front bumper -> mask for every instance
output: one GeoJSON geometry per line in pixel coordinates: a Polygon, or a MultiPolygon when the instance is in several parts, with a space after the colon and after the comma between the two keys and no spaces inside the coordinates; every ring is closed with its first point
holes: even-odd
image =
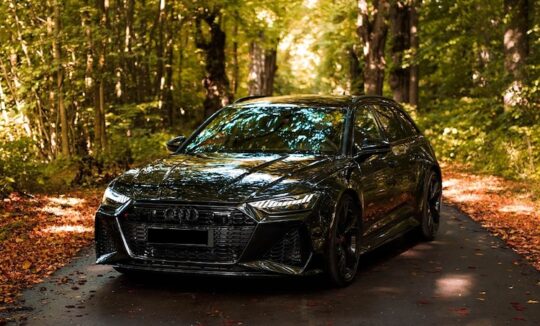
{"type": "Polygon", "coordinates": [[[112,213],[100,208],[97,213],[95,222],[96,254],[98,264],[111,264],[124,269],[191,274],[238,276],[260,276],[307,275],[320,273],[317,255],[312,246],[312,232],[308,222],[313,217],[305,213],[301,215],[273,222],[260,222],[247,210],[235,205],[201,205],[169,203],[134,202],[127,205],[117,212],[112,213]],[[157,245],[148,242],[148,229],[153,227],[183,229],[209,230],[213,236],[213,245],[208,247],[195,247],[183,245],[157,245]],[[171,207],[196,211],[197,221],[185,222],[168,219],[165,216],[171,207]]]}

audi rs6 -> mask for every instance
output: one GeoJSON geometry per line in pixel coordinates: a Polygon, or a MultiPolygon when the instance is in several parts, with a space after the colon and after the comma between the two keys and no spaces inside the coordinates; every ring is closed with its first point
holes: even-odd
{"type": "Polygon", "coordinates": [[[329,96],[299,95],[292,96],[244,98],[218,111],[188,137],[177,137],[166,143],[171,155],[146,166],[127,171],[109,184],[95,218],[96,255],[98,264],[110,264],[123,273],[151,271],[234,276],[270,276],[326,274],[336,286],[345,286],[354,280],[362,254],[413,230],[423,240],[432,240],[438,231],[441,203],[441,172],[432,148],[417,126],[399,104],[387,98],[370,96],[329,96]]]}

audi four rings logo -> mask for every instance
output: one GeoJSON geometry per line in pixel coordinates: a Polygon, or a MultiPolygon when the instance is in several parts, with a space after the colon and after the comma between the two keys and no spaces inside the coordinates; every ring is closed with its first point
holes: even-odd
{"type": "MultiPolygon", "coordinates": [[[[196,222],[199,218],[199,213],[196,209],[188,207],[170,207],[165,210],[163,214],[163,218],[168,221],[191,222],[196,222]]],[[[158,212],[154,211],[154,215],[158,212]]]]}

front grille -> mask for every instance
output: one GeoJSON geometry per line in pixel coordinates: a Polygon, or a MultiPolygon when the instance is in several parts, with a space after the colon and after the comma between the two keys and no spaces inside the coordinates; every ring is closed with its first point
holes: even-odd
{"type": "Polygon", "coordinates": [[[110,223],[104,219],[96,216],[95,223],[95,241],[96,257],[100,258],[99,257],[106,254],[116,251],[115,245],[113,240],[110,223]]]}
{"type": "Polygon", "coordinates": [[[214,206],[159,205],[154,204],[136,205],[127,210],[127,214],[120,217],[121,225],[130,249],[136,255],[151,259],[159,259],[182,262],[187,261],[196,262],[236,263],[247,245],[256,226],[257,222],[234,207],[214,206]],[[213,247],[197,247],[191,246],[155,244],[148,243],[148,231],[150,227],[185,229],[209,229],[213,236],[213,247]]]}
{"type": "Polygon", "coordinates": [[[132,222],[165,224],[169,225],[196,226],[253,226],[257,224],[255,220],[240,211],[234,207],[222,206],[202,206],[170,205],[148,204],[139,205],[135,204],[127,213],[127,219],[132,222]]]}
{"type": "Polygon", "coordinates": [[[303,265],[302,251],[301,240],[301,236],[298,228],[294,228],[285,234],[285,236],[277,243],[265,254],[264,259],[288,265],[301,266],[303,265]]]}

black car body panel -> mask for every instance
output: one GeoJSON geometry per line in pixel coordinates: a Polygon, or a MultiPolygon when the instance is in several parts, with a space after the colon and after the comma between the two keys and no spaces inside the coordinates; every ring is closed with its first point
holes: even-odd
{"type": "Polygon", "coordinates": [[[144,168],[128,171],[114,182],[118,187],[122,187],[122,193],[135,200],[170,200],[224,202],[240,202],[250,199],[287,193],[304,192],[309,189],[310,185],[318,182],[327,175],[321,171],[339,170],[339,159],[299,155],[265,155],[233,154],[222,153],[218,154],[201,154],[195,155],[183,154],[173,155],[144,168]]]}
{"type": "Polygon", "coordinates": [[[396,103],[387,99],[376,97],[284,96],[248,100],[232,105],[240,108],[279,105],[347,109],[342,147],[334,155],[278,153],[190,153],[185,151],[185,147],[215,116],[206,121],[173,155],[142,168],[129,170],[109,184],[110,189],[129,198],[126,202],[112,207],[103,203],[96,215],[96,245],[97,263],[114,265],[123,269],[203,274],[272,276],[287,275],[307,275],[321,272],[330,229],[335,216],[336,204],[344,193],[352,195],[361,207],[362,251],[368,251],[402,234],[419,224],[418,218],[426,171],[435,171],[440,179],[440,169],[428,141],[396,103]],[[411,135],[391,141],[372,105],[389,106],[404,115],[414,127],[411,135]],[[354,139],[357,110],[368,110],[374,117],[382,142],[374,145],[365,144],[359,149],[354,139]],[[253,202],[305,195],[313,193],[314,205],[308,209],[269,213],[253,205],[253,202]],[[195,238],[197,243],[161,243],[160,236],[168,233],[162,229],[184,236],[195,238]]]}

